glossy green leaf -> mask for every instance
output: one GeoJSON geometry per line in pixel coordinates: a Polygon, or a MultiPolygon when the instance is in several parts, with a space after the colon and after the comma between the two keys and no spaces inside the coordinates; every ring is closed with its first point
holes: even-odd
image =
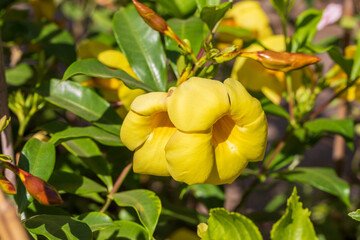
{"type": "Polygon", "coordinates": [[[261,104],[264,111],[267,114],[273,115],[285,118],[285,119],[289,119],[289,115],[287,111],[282,107],[276,104],[275,104],[268,99],[267,98],[264,98],[260,99],[261,104]]]}
{"type": "Polygon", "coordinates": [[[201,19],[206,23],[210,30],[212,30],[218,21],[219,21],[223,18],[225,14],[232,6],[232,2],[227,2],[223,3],[218,6],[206,6],[202,8],[200,15],[201,19]]]}
{"type": "Polygon", "coordinates": [[[149,240],[151,239],[146,229],[139,224],[135,223],[136,222],[121,220],[117,220],[119,221],[114,221],[110,226],[104,229],[100,230],[97,239],[101,240],[102,239],[116,239],[137,240],[149,240]]]}
{"type": "Polygon", "coordinates": [[[33,71],[29,64],[23,63],[21,63],[13,68],[7,69],[6,70],[5,74],[6,78],[6,82],[11,85],[16,86],[20,86],[27,82],[33,75],[33,71]]]}
{"type": "Polygon", "coordinates": [[[102,144],[110,146],[123,146],[119,136],[105,131],[99,128],[92,126],[88,126],[90,127],[70,127],[65,130],[58,132],[53,135],[49,141],[49,142],[55,144],[53,145],[57,145],[65,141],[78,138],[90,138],[102,144]]]}
{"type": "Polygon", "coordinates": [[[84,213],[78,216],[77,219],[85,223],[89,226],[93,233],[95,231],[101,230],[112,225],[113,225],[112,219],[107,215],[103,213],[99,212],[91,212],[87,213],[84,213]]]}
{"type": "Polygon", "coordinates": [[[349,196],[350,194],[350,188],[347,182],[338,177],[336,173],[333,169],[329,168],[320,168],[316,167],[310,168],[299,168],[301,167],[293,169],[295,170],[285,172],[280,174],[279,177],[287,180],[293,182],[298,182],[307,183],[321,190],[329,193],[334,195],[338,197],[348,206],[350,206],[349,196]]]}
{"type": "Polygon", "coordinates": [[[65,148],[75,156],[79,158],[104,182],[109,190],[112,186],[112,180],[108,166],[108,165],[96,143],[90,139],[85,138],[81,139],[75,139],[62,143],[65,148]]]}
{"type": "Polygon", "coordinates": [[[139,217],[141,222],[145,227],[151,236],[152,236],[158,221],[161,210],[161,203],[160,198],[156,196],[154,192],[147,190],[132,190],[114,194],[113,197],[117,205],[122,206],[126,206],[131,207],[135,209],[139,217]]]}
{"type": "Polygon", "coordinates": [[[196,0],[196,3],[199,10],[200,12],[204,7],[209,6],[218,6],[221,2],[221,0],[196,0]]]}
{"type": "Polygon", "coordinates": [[[126,8],[121,8],[115,15],[113,20],[114,26],[114,33],[119,47],[126,57],[135,73],[141,81],[153,89],[159,91],[165,91],[167,82],[166,56],[161,41],[160,34],[148,26],[139,15],[134,6],[130,5],[126,8]]]}
{"type": "Polygon", "coordinates": [[[358,210],[349,213],[348,215],[352,218],[357,221],[360,221],[360,209],[356,209],[358,210]]]}
{"type": "Polygon", "coordinates": [[[309,215],[310,217],[310,211],[307,209],[303,209],[302,204],[299,200],[299,195],[298,197],[296,188],[295,187],[291,196],[287,202],[287,208],[285,213],[280,220],[275,223],[271,231],[271,240],[302,240],[307,239],[316,240],[317,238],[314,229],[313,225],[310,220],[309,215]]]}
{"type": "Polygon", "coordinates": [[[331,119],[319,118],[314,120],[306,122],[304,125],[305,130],[306,129],[308,137],[309,137],[310,141],[316,141],[322,137],[331,134],[338,134],[344,137],[347,143],[350,148],[353,148],[354,128],[354,124],[353,120],[349,119],[331,119]]]}
{"type": "Polygon", "coordinates": [[[70,111],[103,129],[116,135],[120,134],[121,125],[122,120],[109,103],[98,95],[92,90],[78,83],[69,81],[60,82],[59,80],[53,79],[41,85],[37,90],[40,95],[44,96],[46,100],[55,105],[70,111]]]}
{"type": "Polygon", "coordinates": [[[298,52],[301,48],[305,47],[307,43],[311,43],[313,40],[317,31],[317,25],[319,22],[322,16],[322,11],[321,11],[314,9],[308,9],[300,14],[297,18],[295,26],[296,30],[292,38],[291,39],[291,52],[298,52]]]}
{"type": "MultiPolygon", "coordinates": [[[[46,181],[48,180],[52,173],[55,165],[55,148],[53,144],[41,141],[37,139],[33,138],[27,141],[21,152],[19,163],[19,167],[24,170],[46,181]]],[[[17,193],[15,198],[20,212],[21,212],[34,200],[27,191],[21,181],[18,181],[18,188],[17,193]]]]}
{"type": "Polygon", "coordinates": [[[37,40],[45,51],[45,52],[48,57],[55,56],[57,59],[66,64],[70,64],[76,60],[76,56],[75,45],[73,38],[70,33],[65,30],[60,28],[57,24],[51,22],[42,27],[39,35],[37,40]]]}
{"type": "Polygon", "coordinates": [[[55,171],[49,180],[49,183],[55,187],[58,191],[64,191],[68,193],[79,194],[85,194],[97,192],[106,192],[107,188],[88,178],[84,176],[82,176],[72,173],[60,171],[55,171]]]}
{"type": "Polygon", "coordinates": [[[138,88],[142,89],[146,91],[154,91],[154,89],[148,86],[127,74],[125,71],[119,69],[115,70],[107,67],[96,59],[83,59],[85,60],[80,60],[73,63],[68,67],[63,76],[63,81],[77,75],[84,75],[101,78],[107,79],[114,78],[121,79],[125,85],[132,89],[138,88]]]}
{"type": "Polygon", "coordinates": [[[360,76],[360,41],[358,38],[356,53],[355,51],[354,61],[353,68],[352,66],[350,78],[353,82],[354,81],[360,76]]]}
{"type": "Polygon", "coordinates": [[[339,65],[348,76],[352,75],[351,74],[351,70],[353,65],[353,59],[349,59],[344,57],[342,53],[340,51],[339,47],[335,46],[331,46],[327,51],[332,60],[339,65]]]}
{"type": "Polygon", "coordinates": [[[236,37],[242,38],[245,39],[252,39],[253,37],[253,35],[250,30],[243,28],[241,28],[233,26],[224,26],[220,25],[217,30],[217,32],[219,32],[232,35],[236,37]]]}
{"type": "Polygon", "coordinates": [[[242,215],[238,213],[232,212],[230,213],[226,210],[222,208],[215,208],[210,210],[210,215],[207,226],[203,224],[198,225],[198,234],[202,239],[207,240],[232,239],[233,240],[261,240],[262,237],[258,229],[254,223],[249,219],[242,215]]]}
{"type": "MultiPolygon", "coordinates": [[[[191,44],[192,49],[195,55],[197,55],[201,48],[203,40],[206,32],[204,24],[199,18],[193,17],[185,20],[179,19],[171,19],[167,21],[167,23],[178,37],[182,39],[187,39],[191,44]]],[[[165,36],[165,44],[168,56],[171,62],[170,61],[171,66],[176,74],[178,73],[177,68],[177,61],[180,55],[180,51],[177,44],[174,40],[167,36],[165,36]]]]}
{"type": "Polygon", "coordinates": [[[161,12],[163,14],[169,15],[173,17],[182,18],[192,13],[196,10],[196,1],[194,0],[157,0],[157,6],[158,8],[161,12]]]}
{"type": "Polygon", "coordinates": [[[68,216],[54,215],[37,215],[26,220],[24,225],[28,231],[32,233],[37,235],[41,235],[49,239],[54,240],[65,240],[63,239],[72,240],[79,240],[92,239],[92,233],[90,228],[87,224],[76,219],[68,216]]]}

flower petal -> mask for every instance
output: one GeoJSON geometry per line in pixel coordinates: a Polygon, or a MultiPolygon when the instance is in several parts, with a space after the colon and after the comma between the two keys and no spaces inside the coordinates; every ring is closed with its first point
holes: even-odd
{"type": "Polygon", "coordinates": [[[135,78],[137,78],[124,54],[119,51],[115,50],[106,50],[98,54],[98,60],[104,64],[105,65],[112,68],[119,69],[123,70],[131,76],[135,78]]]}
{"type": "Polygon", "coordinates": [[[131,106],[131,110],[141,115],[148,116],[149,116],[157,112],[167,111],[166,101],[167,99],[167,93],[165,92],[152,92],[142,95],[138,96],[132,103],[131,106]]]}
{"type": "Polygon", "coordinates": [[[190,185],[193,184],[204,183],[209,176],[214,163],[214,155],[211,140],[212,136],[210,132],[204,133],[185,133],[177,130],[170,139],[165,148],[166,156],[168,163],[168,170],[171,176],[177,181],[185,182],[190,185]]]}
{"type": "Polygon", "coordinates": [[[137,96],[147,93],[144,90],[140,89],[131,89],[127,87],[126,86],[125,84],[121,82],[117,91],[118,97],[121,101],[126,109],[129,110],[131,104],[137,96]]]}
{"type": "Polygon", "coordinates": [[[152,118],[152,123],[155,127],[145,142],[140,148],[136,150],[133,160],[133,166],[134,172],[143,174],[147,174],[161,176],[169,176],[169,173],[167,169],[167,164],[165,156],[165,146],[172,135],[176,132],[176,128],[174,126],[171,122],[166,112],[156,113],[152,118]]]}
{"type": "Polygon", "coordinates": [[[208,129],[222,116],[228,112],[230,106],[225,86],[218,81],[194,77],[183,83],[173,91],[168,101],[168,111],[170,119],[179,130],[187,132],[200,131],[204,131],[208,129]]]}
{"type": "Polygon", "coordinates": [[[88,41],[83,41],[80,45],[77,51],[77,54],[80,59],[95,58],[97,58],[100,53],[107,50],[111,50],[112,48],[109,46],[98,41],[94,40],[86,40],[88,41]]]}
{"type": "Polygon", "coordinates": [[[224,85],[226,86],[229,96],[231,104],[230,110],[230,114],[235,121],[238,126],[242,127],[246,127],[246,125],[251,123],[255,121],[259,118],[263,118],[263,110],[259,101],[251,96],[246,90],[240,82],[230,78],[224,81],[224,85]]]}
{"type": "Polygon", "coordinates": [[[138,96],[133,102],[131,106],[131,110],[128,114],[123,123],[121,130],[120,136],[122,141],[130,150],[134,150],[144,143],[151,133],[156,126],[154,122],[154,114],[166,111],[166,105],[165,101],[166,99],[167,93],[161,92],[155,92],[138,96]]]}

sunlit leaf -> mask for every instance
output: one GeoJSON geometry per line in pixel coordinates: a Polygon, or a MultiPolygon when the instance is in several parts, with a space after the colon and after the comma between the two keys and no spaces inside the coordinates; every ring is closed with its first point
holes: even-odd
{"type": "Polygon", "coordinates": [[[130,5],[126,8],[121,8],[115,15],[113,20],[114,26],[114,33],[118,44],[139,79],[151,88],[160,91],[165,91],[167,82],[166,57],[161,41],[159,33],[149,27],[140,16],[133,5],[130,5]]]}
{"type": "Polygon", "coordinates": [[[348,215],[352,218],[357,221],[360,221],[360,209],[356,209],[358,210],[349,213],[348,215]]]}
{"type": "Polygon", "coordinates": [[[115,221],[109,226],[99,231],[99,234],[97,239],[117,239],[138,240],[149,240],[151,239],[146,229],[139,224],[135,222],[122,220],[117,220],[119,221],[115,221]]]}
{"type": "Polygon", "coordinates": [[[299,197],[295,187],[291,196],[287,202],[287,208],[285,213],[280,220],[275,223],[271,231],[271,240],[298,240],[309,239],[316,240],[317,238],[314,229],[313,225],[310,220],[309,215],[310,217],[310,211],[307,209],[303,209],[303,204],[299,201],[299,197]]]}
{"type": "Polygon", "coordinates": [[[88,213],[84,213],[78,216],[77,219],[80,220],[88,225],[93,232],[96,231],[101,230],[112,225],[113,225],[112,219],[107,215],[103,213],[99,212],[90,212],[88,213]]]}
{"type": "Polygon", "coordinates": [[[148,190],[144,190],[138,189],[140,190],[132,190],[114,194],[113,197],[117,205],[122,206],[126,206],[134,208],[137,212],[141,222],[145,227],[149,233],[149,235],[152,235],[154,231],[160,215],[161,209],[161,203],[159,197],[156,196],[154,192],[148,190]]]}
{"type": "Polygon", "coordinates": [[[232,2],[226,2],[216,6],[204,6],[201,11],[200,16],[203,21],[207,24],[210,30],[212,30],[218,21],[219,21],[223,18],[225,14],[232,6],[232,2]]]}
{"type": "Polygon", "coordinates": [[[226,210],[222,208],[215,208],[210,210],[210,216],[208,220],[207,226],[203,224],[198,225],[198,234],[202,239],[207,240],[229,239],[238,240],[261,240],[262,237],[258,229],[254,223],[249,219],[242,215],[238,213],[232,212],[230,213],[226,210]]]}

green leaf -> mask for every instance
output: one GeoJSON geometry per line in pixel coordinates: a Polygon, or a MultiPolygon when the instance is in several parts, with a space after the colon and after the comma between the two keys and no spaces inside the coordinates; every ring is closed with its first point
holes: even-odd
{"type": "Polygon", "coordinates": [[[250,30],[243,28],[236,27],[230,26],[224,26],[220,25],[217,30],[217,32],[219,32],[232,35],[239,38],[252,39],[253,37],[253,35],[250,30]]]}
{"type": "MultiPolygon", "coordinates": [[[[55,148],[53,144],[41,141],[37,139],[33,138],[27,141],[21,152],[19,163],[19,167],[24,170],[46,181],[49,179],[53,171],[55,164],[55,148]]],[[[20,213],[33,201],[33,199],[27,191],[21,181],[18,181],[18,188],[17,193],[15,197],[20,213]]]]}
{"type": "Polygon", "coordinates": [[[82,176],[72,173],[60,171],[55,171],[49,180],[49,183],[55,187],[58,191],[64,191],[68,193],[79,194],[85,194],[97,192],[106,192],[107,190],[105,187],[90,179],[84,176],[82,176]]]}
{"type": "Polygon", "coordinates": [[[148,26],[139,15],[134,6],[130,5],[126,8],[121,8],[115,15],[113,20],[115,37],[120,48],[126,57],[135,73],[141,81],[153,89],[159,91],[166,91],[167,78],[166,57],[161,41],[160,34],[148,26]]]}
{"type": "Polygon", "coordinates": [[[6,77],[6,82],[11,85],[16,86],[20,86],[27,82],[33,75],[33,71],[29,64],[24,63],[20,63],[20,64],[14,67],[15,68],[6,69],[5,75],[6,77]]]}
{"type": "MultiPolygon", "coordinates": [[[[191,44],[192,49],[195,55],[200,51],[202,44],[205,31],[204,23],[198,18],[193,17],[185,20],[179,19],[171,19],[166,22],[180,39],[188,39],[191,44]]],[[[176,64],[178,59],[180,55],[180,51],[177,44],[174,40],[167,36],[165,36],[165,44],[168,56],[171,62],[171,65],[175,73],[178,73],[176,64]]]]}
{"type": "Polygon", "coordinates": [[[292,182],[298,182],[307,183],[321,190],[329,193],[334,195],[338,197],[348,206],[350,206],[349,195],[350,197],[350,188],[347,182],[338,177],[334,170],[330,168],[320,168],[316,167],[310,168],[302,168],[298,167],[291,171],[287,171],[279,174],[279,178],[285,179],[292,182]]]}
{"type": "Polygon", "coordinates": [[[274,8],[278,13],[283,21],[287,22],[287,17],[295,1],[296,0],[270,0],[270,2],[274,8]]]}
{"type": "Polygon", "coordinates": [[[25,221],[25,226],[28,231],[33,234],[40,235],[52,240],[61,240],[65,239],[69,240],[73,240],[80,239],[78,240],[92,239],[92,234],[91,230],[87,224],[80,221],[76,219],[67,216],[55,215],[39,215],[32,217],[25,221]]]}
{"type": "Polygon", "coordinates": [[[310,141],[314,142],[324,136],[331,134],[338,134],[344,137],[349,147],[353,149],[354,128],[354,124],[353,120],[349,119],[333,119],[319,118],[314,120],[306,122],[304,126],[310,139],[310,141]]]}
{"type": "Polygon", "coordinates": [[[195,0],[185,0],[187,1],[181,0],[157,0],[156,2],[158,6],[159,10],[161,10],[162,15],[164,14],[169,15],[173,17],[182,18],[192,13],[196,10],[196,4],[195,0]]]}
{"type": "Polygon", "coordinates": [[[38,88],[37,92],[44,97],[46,100],[55,105],[70,111],[103,129],[116,135],[120,134],[121,124],[122,120],[109,103],[98,95],[92,90],[78,83],[69,81],[61,82],[55,79],[51,79],[50,81],[43,84],[38,88]]]}
{"type": "Polygon", "coordinates": [[[158,221],[161,210],[161,203],[160,198],[156,196],[154,192],[147,190],[131,190],[123,192],[114,194],[113,197],[117,205],[122,206],[126,206],[131,207],[135,209],[139,217],[141,222],[145,227],[149,233],[150,236],[152,236],[158,221]]]}
{"type": "Polygon", "coordinates": [[[210,210],[210,216],[208,220],[208,225],[207,227],[203,224],[198,225],[198,233],[201,239],[208,240],[230,239],[237,240],[261,240],[262,237],[258,229],[254,223],[249,219],[242,215],[238,213],[232,212],[230,213],[226,210],[222,208],[215,208],[210,210]]]}
{"type": "Polygon", "coordinates": [[[354,62],[353,66],[351,70],[351,74],[350,77],[351,81],[355,81],[360,75],[360,39],[358,39],[357,46],[357,47],[354,58],[354,62]]]}
{"type": "Polygon", "coordinates": [[[340,50],[337,46],[332,46],[327,52],[333,61],[338,64],[347,75],[348,76],[352,75],[351,74],[352,69],[353,65],[353,59],[349,59],[344,57],[340,50]]]}
{"type": "Polygon", "coordinates": [[[297,52],[302,48],[306,46],[307,44],[312,42],[317,32],[317,25],[318,23],[321,19],[322,15],[322,11],[321,11],[314,9],[308,9],[300,14],[297,18],[295,26],[296,30],[291,40],[291,52],[297,52]]]}
{"type": "Polygon", "coordinates": [[[274,240],[290,240],[288,239],[295,240],[311,239],[313,240],[317,239],[314,229],[313,225],[310,220],[309,215],[310,217],[310,211],[307,209],[302,208],[303,203],[299,202],[299,198],[297,195],[297,191],[295,187],[291,196],[287,202],[287,208],[285,213],[273,226],[271,233],[271,239],[274,240]]]}
{"type": "Polygon", "coordinates": [[[37,40],[45,51],[47,57],[54,56],[59,60],[66,64],[70,64],[76,60],[76,56],[75,45],[73,38],[67,31],[60,28],[54,23],[49,23],[42,27],[37,40]]]}
{"type": "Polygon", "coordinates": [[[261,98],[260,101],[263,109],[266,114],[269,114],[285,118],[285,119],[289,119],[289,115],[287,111],[282,107],[272,102],[267,98],[261,98]]]}
{"type": "Polygon", "coordinates": [[[112,180],[108,166],[108,165],[96,143],[90,139],[85,138],[81,139],[76,139],[72,140],[62,143],[65,148],[75,156],[81,159],[93,172],[97,174],[97,175],[106,185],[110,190],[112,187],[112,180]]]}
{"type": "Polygon", "coordinates": [[[349,213],[348,215],[352,218],[357,221],[360,221],[360,209],[356,209],[358,210],[349,213]]]}
{"type": "Polygon", "coordinates": [[[105,131],[99,128],[91,126],[87,127],[70,127],[65,130],[58,132],[53,135],[49,141],[49,142],[55,144],[53,145],[57,145],[65,141],[78,138],[91,138],[97,141],[102,144],[110,146],[123,146],[119,136],[105,131]]]}
{"type": "Polygon", "coordinates": [[[232,6],[232,2],[227,2],[223,3],[218,6],[204,6],[201,11],[200,16],[202,20],[206,23],[210,30],[212,30],[218,21],[219,21],[223,18],[225,14],[232,6]]]}
{"type": "Polygon", "coordinates": [[[153,91],[156,90],[148,86],[127,74],[125,71],[119,69],[115,70],[109,68],[104,65],[96,59],[86,59],[84,60],[76,61],[69,66],[65,72],[63,76],[62,80],[65,80],[77,75],[81,74],[93,77],[97,77],[107,79],[114,78],[121,79],[125,85],[132,89],[137,88],[142,89],[146,91],[153,91]]]}
{"type": "Polygon", "coordinates": [[[202,9],[207,6],[218,6],[221,2],[221,0],[196,0],[196,3],[199,10],[201,12],[202,9]]]}
{"type": "Polygon", "coordinates": [[[186,187],[183,191],[182,195],[186,192],[192,191],[195,197],[201,202],[209,209],[211,208],[220,207],[224,205],[225,195],[224,193],[219,186],[217,186],[209,184],[194,184],[196,185],[191,185],[186,187]]]}
{"type": "Polygon", "coordinates": [[[91,212],[87,213],[84,213],[78,216],[77,219],[80,220],[85,223],[89,226],[92,232],[96,231],[101,230],[112,225],[113,225],[112,219],[107,215],[103,213],[99,212],[91,212]]]}
{"type": "Polygon", "coordinates": [[[117,239],[136,240],[149,240],[151,239],[146,229],[140,225],[134,222],[130,221],[119,220],[113,222],[112,225],[104,229],[100,230],[97,239],[117,239]]]}

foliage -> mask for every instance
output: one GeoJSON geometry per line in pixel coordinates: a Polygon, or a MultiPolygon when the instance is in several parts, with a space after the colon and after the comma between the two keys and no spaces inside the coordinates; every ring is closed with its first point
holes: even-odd
{"type": "MultiPolygon", "coordinates": [[[[358,109],[360,65],[359,15],[330,20],[332,11],[310,8],[295,16],[293,10],[301,0],[270,0],[265,13],[259,3],[251,1],[189,0],[98,1],[32,0],[27,1],[5,0],[0,3],[0,118],[1,147],[0,154],[0,189],[16,206],[24,228],[33,239],[248,239],[359,239],[360,212],[357,193],[359,186],[359,113],[358,109]],[[329,24],[345,32],[344,36],[337,35],[322,39],[318,32],[329,24]],[[267,14],[274,10],[279,16],[282,29],[272,29],[267,14]],[[320,58],[327,54],[328,61],[320,58]],[[282,36],[272,34],[282,31],[282,36]],[[332,160],[329,151],[334,151],[332,160]]],[[[317,1],[306,0],[309,7],[317,1]]]]}

